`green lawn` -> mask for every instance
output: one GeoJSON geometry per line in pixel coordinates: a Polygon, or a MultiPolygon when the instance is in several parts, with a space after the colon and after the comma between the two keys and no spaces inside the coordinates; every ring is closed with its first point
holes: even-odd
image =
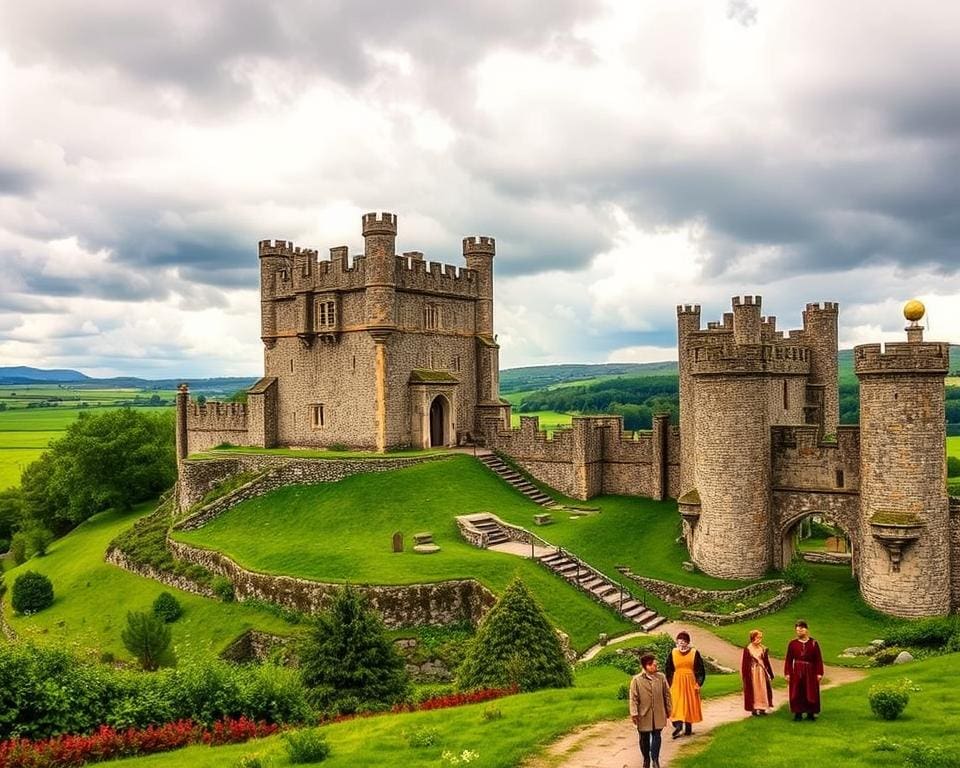
{"type": "Polygon", "coordinates": [[[536,411],[521,413],[517,411],[512,411],[511,427],[520,428],[520,416],[535,416],[539,417],[539,428],[544,431],[551,432],[559,428],[569,427],[572,421],[573,415],[554,411],[536,411]]]}
{"type": "Polygon", "coordinates": [[[185,609],[183,617],[172,625],[174,642],[182,653],[218,653],[245,630],[254,627],[277,633],[290,634],[295,628],[268,612],[239,604],[226,604],[179,591],[105,563],[102,558],[110,541],[153,507],[151,502],[127,514],[108,512],[96,516],[53,544],[46,556],[34,558],[4,575],[9,588],[19,573],[30,569],[46,574],[52,579],[56,602],[48,609],[30,617],[12,616],[8,594],[3,603],[7,618],[18,633],[25,637],[91,651],[110,651],[120,658],[129,658],[119,638],[129,610],[148,610],[158,594],[163,591],[174,593],[185,609]]]}
{"type": "Polygon", "coordinates": [[[735,644],[742,645],[747,642],[749,630],[759,628],[763,630],[766,643],[775,655],[782,657],[788,643],[794,636],[794,622],[799,619],[807,620],[812,635],[820,643],[825,661],[832,664],[845,664],[855,666],[863,662],[859,659],[837,659],[838,654],[846,647],[867,645],[871,640],[881,637],[886,628],[897,622],[874,611],[863,603],[849,569],[843,566],[808,564],[813,580],[805,591],[784,609],[774,614],[746,622],[710,629],[716,634],[735,644]]]}
{"type": "MultiPolygon", "coordinates": [[[[322,764],[325,768],[432,768],[442,765],[441,756],[444,751],[459,753],[466,749],[479,753],[478,758],[470,763],[471,768],[502,768],[519,765],[523,759],[575,727],[599,720],[627,717],[627,702],[617,699],[616,693],[619,686],[630,681],[627,675],[611,667],[578,670],[575,688],[517,695],[491,702],[443,710],[358,719],[322,727],[333,752],[322,764]],[[431,747],[412,748],[404,734],[420,728],[436,728],[438,741],[431,747]],[[502,719],[486,721],[481,714],[488,708],[501,710],[502,719]]],[[[259,754],[270,759],[273,766],[289,765],[280,736],[257,742],[220,748],[196,747],[159,755],[103,764],[120,768],[171,768],[188,765],[192,768],[220,768],[233,765],[243,755],[259,754]]]]}
{"type": "Polygon", "coordinates": [[[952,436],[946,438],[946,448],[948,456],[954,456],[960,458],[960,436],[952,436]]]}
{"type": "Polygon", "coordinates": [[[540,508],[502,482],[472,457],[457,454],[448,459],[389,472],[353,476],[337,483],[285,488],[238,505],[199,530],[176,533],[177,539],[223,551],[252,570],[297,576],[324,581],[351,581],[356,583],[399,584],[475,577],[498,593],[518,573],[537,596],[553,622],[570,635],[573,646],[581,650],[593,644],[601,631],[616,635],[634,627],[591,600],[542,567],[526,559],[507,554],[476,549],[461,539],[454,516],[490,510],[505,518],[530,527],[540,508]],[[443,551],[427,557],[412,552],[412,534],[430,530],[443,551]],[[391,552],[392,533],[403,531],[408,548],[398,555],[391,552]]]}
{"type": "MultiPolygon", "coordinates": [[[[881,737],[898,744],[916,738],[930,745],[939,745],[952,756],[960,752],[960,690],[955,683],[960,677],[960,655],[953,654],[903,666],[889,667],[871,673],[865,680],[823,691],[823,713],[817,722],[793,722],[788,711],[782,708],[772,717],[750,718],[718,728],[703,750],[673,763],[684,768],[794,768],[798,765],[833,765],[845,768],[900,768],[906,764],[903,750],[878,751],[874,743],[881,737]],[[905,677],[921,690],[910,692],[910,702],[901,718],[892,723],[875,717],[869,707],[867,693],[871,686],[881,681],[898,681],[905,677]]],[[[930,762],[923,765],[948,765],[940,762],[930,762]]]]}

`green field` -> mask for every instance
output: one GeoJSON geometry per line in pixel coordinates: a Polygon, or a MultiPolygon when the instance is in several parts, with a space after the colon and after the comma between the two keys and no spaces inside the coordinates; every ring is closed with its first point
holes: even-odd
{"type": "MultiPolygon", "coordinates": [[[[155,394],[167,401],[172,399],[176,392],[163,390],[109,389],[89,389],[59,388],[54,385],[0,386],[0,402],[6,403],[6,409],[0,412],[0,490],[18,484],[22,471],[32,462],[38,459],[50,442],[60,437],[71,423],[82,413],[97,413],[119,407],[139,396],[142,402],[155,394]],[[47,401],[54,397],[62,398],[63,402],[45,407],[28,407],[28,403],[47,401]],[[87,402],[89,407],[79,407],[80,402],[87,402]]],[[[171,406],[140,406],[136,407],[153,411],[166,410],[171,406]]]]}
{"type": "Polygon", "coordinates": [[[960,751],[960,691],[954,682],[960,677],[960,653],[877,670],[861,681],[826,690],[822,694],[823,713],[817,722],[794,722],[784,707],[768,718],[751,718],[719,727],[702,749],[671,764],[688,768],[794,768],[798,765],[834,765],[846,768],[900,768],[904,766],[953,766],[954,761],[905,762],[904,743],[913,740],[940,746],[951,759],[960,751]],[[882,720],[871,712],[867,696],[869,688],[879,682],[896,682],[906,678],[913,682],[909,704],[901,717],[892,722],[882,720]],[[900,747],[891,751],[877,749],[881,738],[900,747]]]}
{"type": "Polygon", "coordinates": [[[960,436],[951,436],[946,439],[946,445],[947,455],[960,458],[960,436]]]}
{"type": "Polygon", "coordinates": [[[297,630],[271,613],[250,606],[223,603],[176,590],[108,564],[102,561],[109,542],[155,506],[151,502],[127,514],[108,512],[97,515],[51,545],[46,556],[34,558],[4,574],[9,587],[20,572],[31,570],[47,574],[53,582],[56,600],[50,608],[30,617],[13,616],[8,600],[3,601],[6,618],[22,637],[88,651],[94,655],[107,650],[119,658],[129,658],[119,638],[129,610],[147,610],[161,591],[173,592],[184,607],[184,616],[172,626],[174,642],[180,653],[205,654],[219,652],[244,631],[252,627],[286,635],[297,630]]]}
{"type": "Polygon", "coordinates": [[[568,427],[571,425],[573,414],[562,413],[554,411],[538,411],[521,413],[512,411],[511,426],[519,429],[521,416],[535,416],[539,417],[539,429],[545,431],[552,432],[558,429],[568,427]]]}

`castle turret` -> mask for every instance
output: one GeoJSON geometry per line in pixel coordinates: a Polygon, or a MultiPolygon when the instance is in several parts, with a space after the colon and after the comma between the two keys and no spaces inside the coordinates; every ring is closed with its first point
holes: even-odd
{"type": "Polygon", "coordinates": [[[803,313],[803,328],[802,339],[811,354],[808,386],[822,390],[820,421],[824,434],[832,435],[836,434],[839,420],[838,363],[838,304],[834,302],[808,303],[803,313]]]}
{"type": "Polygon", "coordinates": [[[950,577],[949,504],[946,489],[944,380],[949,368],[949,344],[922,342],[922,329],[917,323],[924,311],[908,304],[908,342],[859,345],[854,352],[855,371],[860,381],[860,524],[863,531],[861,549],[857,556],[861,595],[872,607],[897,616],[923,616],[949,613],[951,605],[950,577]]]}
{"type": "Polygon", "coordinates": [[[733,325],[734,343],[738,345],[757,345],[761,343],[761,304],[762,300],[760,296],[733,297],[733,325]]]}
{"type": "Polygon", "coordinates": [[[290,279],[293,269],[293,253],[285,240],[262,240],[258,247],[260,267],[261,325],[261,339],[269,349],[277,342],[277,320],[276,299],[282,292],[282,284],[285,278],[290,279]]]}
{"type": "Polygon", "coordinates": [[[367,213],[362,216],[362,232],[365,244],[364,252],[365,286],[365,317],[368,330],[387,333],[396,327],[396,270],[395,247],[397,232],[397,216],[391,213],[367,213]]]}
{"type": "Polygon", "coordinates": [[[694,466],[695,444],[694,421],[694,405],[691,386],[689,361],[690,335],[700,330],[701,316],[701,305],[677,305],[678,331],[678,364],[680,409],[679,418],[681,457],[680,488],[681,495],[695,488],[694,466]]]}
{"type": "Polygon", "coordinates": [[[476,273],[478,290],[478,300],[476,304],[476,330],[478,334],[493,335],[493,261],[495,254],[495,240],[490,236],[465,237],[462,242],[463,254],[467,267],[476,273]]]}

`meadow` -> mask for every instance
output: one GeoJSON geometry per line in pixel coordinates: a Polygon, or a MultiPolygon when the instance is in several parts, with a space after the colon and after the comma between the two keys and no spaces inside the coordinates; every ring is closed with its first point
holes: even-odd
{"type": "Polygon", "coordinates": [[[8,385],[0,387],[0,401],[5,407],[0,412],[0,489],[17,485],[24,469],[41,455],[50,442],[62,436],[69,425],[83,412],[95,413],[132,404],[152,410],[162,410],[170,407],[143,405],[155,396],[166,402],[171,402],[175,395],[173,390],[140,390],[132,388],[106,389],[90,389],[51,385],[8,385]]]}
{"type": "Polygon", "coordinates": [[[104,552],[114,538],[155,507],[155,501],[139,506],[127,514],[107,512],[95,516],[52,544],[44,557],[36,556],[5,574],[6,585],[10,586],[20,573],[30,570],[48,575],[53,582],[55,599],[51,607],[32,616],[14,615],[7,600],[3,601],[6,620],[24,638],[82,650],[96,657],[105,652],[122,659],[130,659],[120,640],[120,633],[126,622],[127,611],[149,610],[154,599],[164,590],[173,593],[183,606],[184,614],[172,627],[174,642],[180,652],[186,654],[217,654],[247,629],[254,628],[279,634],[290,634],[298,630],[271,612],[248,605],[221,602],[171,588],[104,562],[104,552]]]}

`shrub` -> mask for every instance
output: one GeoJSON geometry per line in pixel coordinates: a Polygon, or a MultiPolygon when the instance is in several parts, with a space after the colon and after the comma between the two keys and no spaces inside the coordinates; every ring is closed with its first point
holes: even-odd
{"type": "Polygon", "coordinates": [[[0,538],[0,554],[7,553],[10,547],[10,541],[5,538],[0,538]]]}
{"type": "Polygon", "coordinates": [[[154,671],[162,665],[170,665],[174,663],[170,647],[172,638],[170,630],[162,620],[151,613],[137,612],[127,612],[127,626],[121,633],[122,642],[128,651],[136,658],[145,671],[154,671]]]}
{"type": "Polygon", "coordinates": [[[248,754],[240,757],[234,764],[234,768],[267,768],[269,762],[267,758],[259,754],[248,754]]]}
{"type": "Polygon", "coordinates": [[[947,459],[947,471],[948,477],[960,477],[960,457],[950,456],[947,459]]]}
{"type": "Polygon", "coordinates": [[[791,585],[802,589],[807,587],[811,580],[811,574],[801,558],[795,557],[791,562],[781,573],[781,578],[786,582],[791,585]]]}
{"type": "Polygon", "coordinates": [[[384,626],[379,616],[371,610],[367,601],[360,593],[348,586],[336,592],[329,610],[319,615],[301,649],[300,658],[301,675],[312,702],[317,708],[330,713],[346,713],[363,708],[387,708],[405,699],[410,688],[403,661],[392,642],[386,636],[384,626]]]}
{"type": "Polygon", "coordinates": [[[921,740],[911,740],[903,744],[904,761],[907,768],[957,768],[960,762],[952,753],[937,745],[928,744],[921,740]]]}
{"type": "Polygon", "coordinates": [[[229,603],[234,601],[235,597],[235,591],[233,583],[227,578],[222,576],[216,576],[211,583],[211,588],[214,593],[222,602],[229,603]]]}
{"type": "Polygon", "coordinates": [[[13,565],[19,565],[27,561],[28,553],[28,542],[26,534],[22,532],[16,532],[11,539],[9,549],[9,554],[13,565]]]}
{"type": "Polygon", "coordinates": [[[879,683],[874,685],[869,689],[868,696],[871,709],[875,715],[885,720],[895,720],[900,716],[909,702],[909,690],[910,684],[907,680],[896,683],[879,683]]]}
{"type": "Polygon", "coordinates": [[[946,646],[954,634],[960,631],[960,620],[955,616],[946,616],[942,617],[934,617],[907,622],[897,625],[886,632],[883,638],[886,645],[916,647],[940,648],[946,646]]]}
{"type": "Polygon", "coordinates": [[[37,556],[45,556],[50,545],[55,538],[53,533],[45,528],[37,527],[29,530],[26,534],[28,545],[28,550],[37,556]]]}
{"type": "Polygon", "coordinates": [[[416,686],[411,698],[413,704],[418,705],[426,701],[450,695],[456,692],[453,685],[448,683],[440,684],[428,684],[416,686]]]}
{"type": "Polygon", "coordinates": [[[326,759],[330,753],[330,748],[323,734],[318,729],[308,729],[284,734],[285,746],[290,763],[297,764],[320,762],[326,759]]]}
{"type": "Polygon", "coordinates": [[[54,595],[52,583],[47,576],[33,571],[26,571],[15,579],[12,589],[11,604],[15,611],[22,614],[29,614],[38,612],[48,607],[53,603],[54,595]]]}
{"type": "Polygon", "coordinates": [[[563,653],[558,637],[539,606],[519,579],[515,579],[507,588],[482,622],[459,670],[457,680],[459,687],[467,690],[480,687],[505,687],[514,685],[525,691],[548,687],[568,687],[573,684],[572,671],[563,653]]]}
{"type": "Polygon", "coordinates": [[[177,620],[182,614],[183,610],[178,600],[171,594],[167,592],[162,592],[156,599],[153,604],[153,614],[167,623],[171,623],[177,620]]]}
{"type": "Polygon", "coordinates": [[[892,664],[897,657],[904,649],[898,646],[893,646],[891,647],[885,647],[876,652],[872,657],[873,663],[877,666],[887,666],[892,664]]]}
{"type": "Polygon", "coordinates": [[[428,726],[421,726],[409,731],[405,731],[404,735],[411,747],[416,748],[430,747],[435,745],[439,742],[440,736],[439,728],[428,726]]]}
{"type": "Polygon", "coordinates": [[[499,720],[503,718],[502,710],[499,707],[485,707],[481,714],[482,720],[486,722],[490,722],[499,720]]]}
{"type": "Polygon", "coordinates": [[[629,700],[629,685],[625,684],[621,684],[618,688],[617,693],[617,700],[629,700]]]}

